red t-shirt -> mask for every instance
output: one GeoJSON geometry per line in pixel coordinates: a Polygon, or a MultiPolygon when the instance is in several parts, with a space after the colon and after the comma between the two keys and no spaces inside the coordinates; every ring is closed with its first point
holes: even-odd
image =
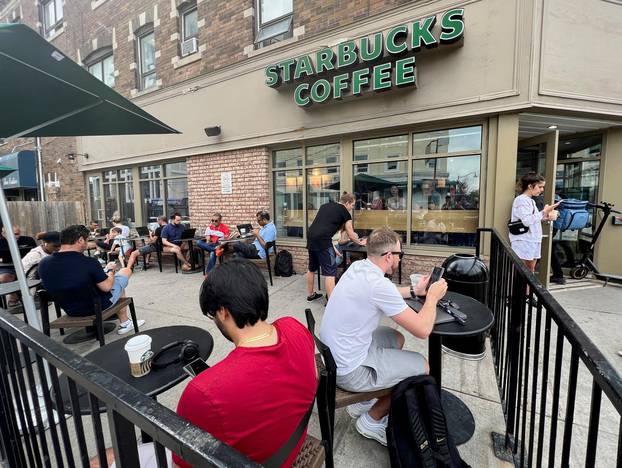
{"type": "MultiPolygon", "coordinates": [[[[221,239],[227,239],[230,235],[230,231],[228,226],[222,223],[217,227],[215,227],[212,225],[209,226],[210,229],[213,230],[222,232],[225,237],[221,239]]],[[[215,235],[211,235],[209,239],[210,243],[215,243],[221,240],[218,236],[215,235]]]]}
{"type": "MultiPolygon", "coordinates": [[[[289,316],[277,320],[273,323],[279,337],[276,345],[261,347],[237,347],[223,360],[191,380],[181,396],[177,409],[179,415],[231,446],[258,463],[264,462],[287,441],[308,409],[315,394],[317,383],[313,338],[301,323],[289,316]]],[[[297,455],[305,438],[304,433],[298,445],[284,465],[290,467],[297,455]]],[[[190,466],[174,454],[174,462],[182,468],[190,466]]]]}

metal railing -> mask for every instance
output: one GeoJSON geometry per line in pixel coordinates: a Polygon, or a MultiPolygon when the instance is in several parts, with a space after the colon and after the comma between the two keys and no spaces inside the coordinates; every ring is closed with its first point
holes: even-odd
{"type": "Polygon", "coordinates": [[[484,251],[489,256],[490,278],[487,301],[495,316],[495,324],[491,332],[491,347],[499,391],[506,421],[504,444],[516,466],[587,466],[622,466],[622,379],[592,341],[528,269],[494,229],[478,229],[477,255],[484,251]]]}
{"type": "Polygon", "coordinates": [[[173,412],[101,368],[4,311],[0,311],[0,453],[0,466],[3,458],[9,467],[60,467],[89,466],[90,457],[98,457],[100,466],[106,467],[106,445],[112,445],[117,466],[134,468],[139,466],[136,431],[140,429],[144,442],[149,437],[153,440],[159,467],[166,467],[165,447],[176,453],[193,466],[244,467],[259,466],[222,442],[179,417],[173,412]]]}

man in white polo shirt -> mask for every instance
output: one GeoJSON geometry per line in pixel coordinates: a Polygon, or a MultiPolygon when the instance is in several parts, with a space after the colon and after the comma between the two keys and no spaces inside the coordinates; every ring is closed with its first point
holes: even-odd
{"type": "MultiPolygon", "coordinates": [[[[399,288],[384,276],[397,270],[400,261],[401,245],[399,236],[387,227],[372,231],[367,243],[368,259],[354,262],[343,275],[329,299],[320,328],[320,338],[331,350],[337,366],[337,386],[349,391],[359,392],[390,388],[408,377],[429,373],[429,367],[423,356],[415,352],[402,350],[405,340],[403,335],[395,329],[379,325],[381,318],[386,315],[417,338],[426,339],[432,331],[436,316],[436,304],[447,292],[447,283],[442,279],[432,284],[425,294],[429,276],[424,277],[416,286],[399,288]],[[406,304],[403,298],[426,295],[426,301],[420,312],[416,312],[406,304]]],[[[386,446],[386,430],[390,401],[390,394],[377,400],[351,405],[346,409],[351,416],[357,418],[356,427],[359,433],[386,446]]]]}

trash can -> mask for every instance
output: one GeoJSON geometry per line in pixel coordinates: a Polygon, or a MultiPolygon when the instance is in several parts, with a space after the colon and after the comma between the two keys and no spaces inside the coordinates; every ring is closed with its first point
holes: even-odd
{"type": "MultiPolygon", "coordinates": [[[[465,295],[485,303],[489,276],[489,272],[485,263],[474,255],[461,253],[451,255],[442,263],[445,270],[443,277],[447,281],[449,291],[465,295]]],[[[466,338],[443,337],[443,350],[451,355],[469,360],[480,360],[484,358],[486,350],[485,345],[485,334],[466,338]]]]}

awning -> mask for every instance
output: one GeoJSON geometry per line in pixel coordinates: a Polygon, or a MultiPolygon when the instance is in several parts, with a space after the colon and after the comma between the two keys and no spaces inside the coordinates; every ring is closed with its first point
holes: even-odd
{"type": "Polygon", "coordinates": [[[141,109],[96,78],[61,52],[30,28],[22,24],[2,24],[0,28],[0,101],[2,105],[0,112],[0,137],[70,136],[180,133],[141,109]]]}
{"type": "Polygon", "coordinates": [[[20,188],[33,189],[37,189],[36,170],[36,156],[35,151],[25,150],[0,156],[0,166],[13,169],[12,173],[1,178],[2,180],[2,187],[5,189],[15,189],[20,188]]]}

